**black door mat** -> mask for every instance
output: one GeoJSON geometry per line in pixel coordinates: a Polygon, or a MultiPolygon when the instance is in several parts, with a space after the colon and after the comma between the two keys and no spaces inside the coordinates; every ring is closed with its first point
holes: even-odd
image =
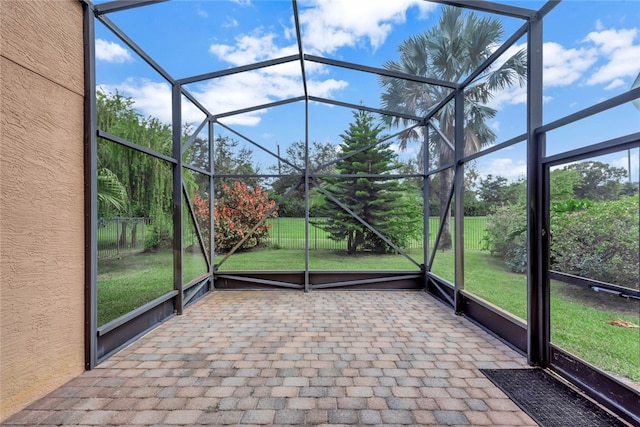
{"type": "Polygon", "coordinates": [[[540,369],[534,368],[530,369],[481,369],[480,371],[509,397],[516,404],[541,426],[548,427],[563,426],[561,427],[572,426],[598,427],[625,426],[625,424],[586,398],[540,369]]]}

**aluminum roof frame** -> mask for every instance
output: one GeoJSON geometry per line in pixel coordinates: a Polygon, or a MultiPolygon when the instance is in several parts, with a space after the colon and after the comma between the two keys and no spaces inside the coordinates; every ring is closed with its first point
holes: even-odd
{"type": "MultiPolygon", "coordinates": [[[[299,50],[298,54],[212,72],[180,78],[174,78],[124,32],[105,15],[117,12],[166,2],[170,0],[116,0],[94,6],[96,17],[100,21],[165,79],[168,83],[182,86],[192,83],[199,82],[295,61],[300,61],[302,81],[304,88],[304,97],[307,102],[311,100],[339,105],[336,101],[310,96],[307,89],[307,75],[304,64],[307,61],[336,66],[383,76],[445,87],[452,89],[452,93],[422,119],[427,120],[440,108],[453,98],[455,90],[460,90],[467,86],[502,54],[527,32],[529,20],[541,20],[561,0],[550,0],[539,10],[528,9],[487,1],[482,2],[463,0],[430,0],[433,2],[520,19],[527,21],[503,43],[487,60],[462,82],[450,82],[373,67],[306,54],[303,51],[297,1],[292,0],[292,5],[297,42],[299,50]]],[[[281,100],[276,103],[250,107],[240,110],[212,114],[192,95],[182,87],[181,92],[204,113],[209,117],[226,117],[266,108],[288,102],[295,102],[300,99],[281,100]]],[[[397,112],[372,109],[378,113],[397,117],[397,112]]]]}

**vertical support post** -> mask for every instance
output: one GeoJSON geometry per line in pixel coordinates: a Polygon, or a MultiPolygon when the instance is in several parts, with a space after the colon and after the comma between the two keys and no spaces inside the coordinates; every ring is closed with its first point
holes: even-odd
{"type": "Polygon", "coordinates": [[[429,258],[430,236],[430,220],[429,197],[429,178],[428,174],[429,166],[429,124],[424,122],[423,127],[422,165],[423,187],[423,264],[424,282],[425,290],[428,285],[428,279],[427,272],[430,271],[431,267],[428,263],[429,258]]]}
{"type": "Polygon", "coordinates": [[[527,108],[527,267],[527,276],[528,320],[527,324],[528,348],[528,364],[546,366],[548,362],[549,322],[549,291],[547,274],[544,270],[543,258],[545,253],[542,240],[544,231],[542,221],[544,215],[543,208],[543,177],[541,160],[544,155],[544,138],[536,133],[536,128],[542,125],[543,72],[542,51],[543,41],[542,20],[536,17],[530,20],[529,24],[527,53],[528,59],[527,93],[528,97],[527,108]]]}
{"type": "Polygon", "coordinates": [[[210,118],[208,126],[209,171],[211,174],[209,177],[209,186],[208,190],[209,194],[209,210],[210,214],[209,223],[210,240],[209,245],[211,265],[209,272],[211,275],[211,289],[213,289],[215,282],[214,277],[216,268],[215,264],[215,193],[214,189],[215,181],[214,177],[215,171],[215,165],[214,156],[215,152],[214,127],[214,123],[210,118]]]}
{"type": "Polygon", "coordinates": [[[96,101],[95,50],[95,17],[92,4],[86,1],[82,3],[83,11],[84,74],[84,185],[85,255],[85,369],[89,370],[97,366],[97,220],[97,124],[96,101]]]}
{"type": "Polygon", "coordinates": [[[464,201],[463,197],[464,193],[464,165],[462,161],[465,149],[464,130],[465,126],[464,107],[464,88],[460,88],[456,91],[455,98],[455,128],[454,132],[455,136],[455,148],[454,157],[455,161],[454,170],[454,191],[455,203],[454,232],[455,282],[454,309],[457,314],[463,313],[464,309],[462,302],[462,297],[460,291],[464,289],[464,201]]]}
{"type": "Polygon", "coordinates": [[[183,298],[183,273],[182,269],[183,229],[182,186],[181,122],[181,85],[174,83],[172,86],[172,154],[176,162],[173,167],[173,274],[174,290],[178,291],[175,303],[176,314],[181,315],[184,307],[183,298]]]}
{"type": "Polygon", "coordinates": [[[309,229],[310,213],[309,211],[310,207],[309,203],[310,181],[309,172],[310,170],[309,159],[309,102],[307,98],[305,101],[305,140],[304,183],[305,205],[305,263],[304,292],[308,292],[311,291],[309,268],[309,248],[310,236],[309,229]]]}

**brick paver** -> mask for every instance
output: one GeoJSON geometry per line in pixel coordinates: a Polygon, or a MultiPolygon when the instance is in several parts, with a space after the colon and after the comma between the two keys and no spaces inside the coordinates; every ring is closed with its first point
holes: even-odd
{"type": "Polygon", "coordinates": [[[6,420],[2,425],[67,424],[102,425],[224,425],[228,424],[279,425],[357,424],[430,425],[536,425],[533,421],[479,372],[483,368],[526,367],[524,358],[495,338],[451,311],[425,293],[380,291],[334,292],[299,292],[225,291],[213,293],[186,310],[185,314],[169,320],[137,342],[113,356],[96,369],[87,372],[6,420]]]}

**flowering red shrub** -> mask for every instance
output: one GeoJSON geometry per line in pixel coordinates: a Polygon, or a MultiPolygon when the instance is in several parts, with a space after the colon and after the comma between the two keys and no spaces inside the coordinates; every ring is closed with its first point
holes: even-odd
{"type": "MultiPolygon", "coordinates": [[[[275,205],[275,201],[268,199],[268,193],[260,187],[252,189],[245,184],[235,181],[232,187],[222,184],[222,196],[215,200],[214,218],[215,236],[215,252],[227,252],[246,237],[251,231],[267,214],[270,209],[275,205]]],[[[197,195],[194,198],[194,210],[201,226],[201,230],[207,242],[210,235],[208,202],[197,195]]],[[[240,249],[247,249],[258,245],[268,234],[271,224],[263,223],[241,244],[240,249]]],[[[270,216],[275,218],[278,212],[274,211],[270,216]]]]}

